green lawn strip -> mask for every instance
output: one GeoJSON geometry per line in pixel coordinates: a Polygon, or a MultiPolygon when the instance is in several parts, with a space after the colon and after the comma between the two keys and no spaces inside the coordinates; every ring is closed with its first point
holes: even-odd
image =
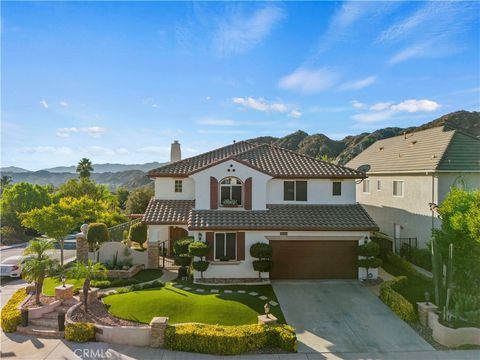
{"type": "MultiPolygon", "coordinates": [[[[141,283],[150,281],[155,280],[161,277],[163,273],[161,269],[149,269],[145,270],[142,270],[132,277],[137,280],[141,283]]],[[[45,279],[43,287],[43,294],[47,296],[55,296],[55,287],[61,284],[61,281],[59,277],[50,277],[45,279]]],[[[67,279],[66,282],[68,284],[73,284],[76,289],[82,289],[84,279],[67,279]]]]}
{"type": "Polygon", "coordinates": [[[384,262],[382,266],[384,270],[394,276],[398,276],[403,275],[407,276],[408,280],[407,284],[403,287],[397,290],[397,291],[416,307],[416,303],[419,302],[425,301],[425,293],[427,290],[430,294],[430,298],[432,299],[434,295],[433,281],[422,276],[409,273],[405,273],[403,269],[399,268],[388,262],[384,262]]]}

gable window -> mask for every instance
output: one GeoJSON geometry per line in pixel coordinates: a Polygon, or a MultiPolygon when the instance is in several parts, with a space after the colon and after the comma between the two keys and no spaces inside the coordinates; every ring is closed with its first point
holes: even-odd
{"type": "Polygon", "coordinates": [[[370,180],[364,180],[362,184],[362,189],[363,193],[370,193],[370,180]]]}
{"type": "Polygon", "coordinates": [[[307,201],[307,181],[284,181],[284,201],[307,201]]]}
{"type": "Polygon", "coordinates": [[[183,181],[181,180],[175,180],[174,185],[174,191],[177,193],[181,193],[183,190],[183,181]]]}
{"type": "Polygon", "coordinates": [[[236,233],[215,233],[215,260],[236,260],[236,233]]]}
{"type": "Polygon", "coordinates": [[[238,178],[234,177],[230,177],[223,179],[220,183],[220,204],[223,206],[237,206],[242,205],[242,197],[243,189],[242,191],[243,184],[238,178]]]}
{"type": "Polygon", "coordinates": [[[381,180],[377,180],[377,191],[381,191],[381,180]]]}
{"type": "Polygon", "coordinates": [[[341,196],[342,184],[342,182],[336,181],[334,182],[332,182],[332,195],[335,196],[341,196]]]}
{"type": "Polygon", "coordinates": [[[393,196],[399,197],[403,197],[404,191],[404,181],[393,180],[393,196]]]}

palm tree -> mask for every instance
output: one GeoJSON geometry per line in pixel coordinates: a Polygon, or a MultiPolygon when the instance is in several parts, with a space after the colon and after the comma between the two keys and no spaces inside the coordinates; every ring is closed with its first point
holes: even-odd
{"type": "Polygon", "coordinates": [[[9,187],[12,182],[12,177],[7,175],[2,175],[0,179],[0,190],[2,190],[8,187],[9,187]]]}
{"type": "Polygon", "coordinates": [[[88,312],[88,296],[90,288],[90,283],[92,279],[98,279],[105,278],[106,274],[106,270],[105,266],[101,263],[94,263],[90,260],[88,260],[87,264],[78,261],[74,263],[70,271],[69,272],[69,276],[78,279],[85,279],[83,286],[83,301],[85,312],[88,312]]]}
{"type": "Polygon", "coordinates": [[[40,305],[40,295],[42,291],[43,283],[46,276],[52,274],[58,270],[58,261],[51,259],[47,253],[47,251],[55,249],[53,242],[49,240],[41,239],[37,240],[32,240],[24,251],[23,255],[31,255],[33,256],[26,259],[22,269],[22,277],[29,282],[35,282],[35,288],[36,304],[40,305]]]}
{"type": "Polygon", "coordinates": [[[76,172],[78,172],[81,179],[86,178],[86,179],[90,178],[91,172],[95,171],[91,162],[88,158],[82,158],[79,162],[76,169],[76,172]]]}

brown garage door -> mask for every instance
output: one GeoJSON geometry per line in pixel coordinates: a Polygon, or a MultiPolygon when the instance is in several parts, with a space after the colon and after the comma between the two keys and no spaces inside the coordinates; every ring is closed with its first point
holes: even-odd
{"type": "Polygon", "coordinates": [[[357,257],[356,252],[358,241],[323,240],[321,241],[287,240],[289,241],[269,241],[273,248],[273,259],[274,265],[270,275],[270,279],[357,279],[357,257]]]}

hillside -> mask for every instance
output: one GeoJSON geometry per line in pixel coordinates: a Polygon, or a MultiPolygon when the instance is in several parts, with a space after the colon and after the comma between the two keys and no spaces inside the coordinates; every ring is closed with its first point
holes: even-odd
{"type": "MultiPolygon", "coordinates": [[[[142,164],[113,164],[109,163],[101,164],[93,164],[94,172],[97,173],[104,173],[111,172],[113,173],[122,171],[135,170],[140,170],[146,172],[152,169],[159,167],[165,163],[153,162],[142,164]]],[[[53,173],[76,173],[76,166],[67,166],[44,169],[43,170],[53,173]]]]}
{"type": "Polygon", "coordinates": [[[396,127],[391,127],[380,129],[370,133],[367,132],[356,135],[348,136],[341,140],[333,140],[322,134],[314,134],[310,135],[305,132],[300,130],[281,138],[270,137],[268,136],[248,140],[255,143],[269,143],[314,157],[319,157],[325,154],[330,157],[334,157],[339,164],[345,164],[354,157],[378,140],[400,135],[405,132],[413,132],[447,124],[451,126],[462,130],[476,137],[480,137],[480,112],[459,111],[450,113],[432,121],[417,127],[402,128],[396,127]]]}

